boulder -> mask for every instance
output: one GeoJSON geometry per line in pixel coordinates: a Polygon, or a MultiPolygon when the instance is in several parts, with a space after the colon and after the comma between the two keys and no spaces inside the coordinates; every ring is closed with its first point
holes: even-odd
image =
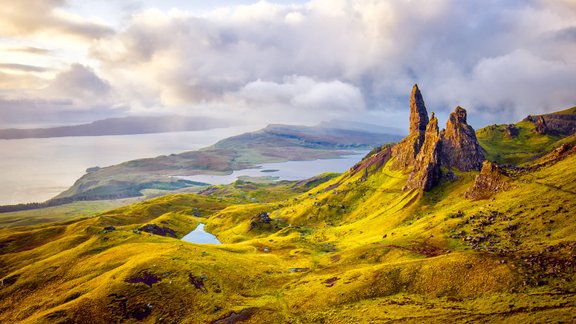
{"type": "Polygon", "coordinates": [[[164,236],[171,236],[176,238],[177,236],[176,232],[172,229],[167,227],[161,227],[155,224],[147,224],[139,228],[140,231],[147,232],[155,235],[164,236]]]}

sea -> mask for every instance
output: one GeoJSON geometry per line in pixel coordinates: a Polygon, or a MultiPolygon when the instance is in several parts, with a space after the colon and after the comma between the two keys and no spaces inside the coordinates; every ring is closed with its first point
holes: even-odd
{"type": "MultiPolygon", "coordinates": [[[[204,148],[228,137],[261,129],[263,125],[252,125],[197,131],[153,134],[110,136],[69,137],[34,139],[0,140],[0,205],[7,205],[23,203],[42,202],[54,197],[68,188],[91,167],[104,167],[135,159],[146,158],[179,153],[204,148]]],[[[324,159],[312,161],[294,161],[262,165],[260,168],[237,171],[227,176],[210,176],[190,177],[194,180],[215,184],[234,182],[238,176],[268,176],[283,180],[293,180],[304,179],[325,172],[343,172],[359,160],[365,152],[357,152],[356,154],[339,159],[324,159]]]]}
{"type": "Polygon", "coordinates": [[[106,136],[66,137],[32,139],[0,140],[0,205],[4,205],[35,202],[42,202],[54,197],[71,186],[79,178],[85,174],[86,169],[95,166],[104,167],[135,159],[153,157],[194,150],[209,146],[224,138],[260,129],[263,125],[255,125],[196,131],[136,135],[106,136]]]}

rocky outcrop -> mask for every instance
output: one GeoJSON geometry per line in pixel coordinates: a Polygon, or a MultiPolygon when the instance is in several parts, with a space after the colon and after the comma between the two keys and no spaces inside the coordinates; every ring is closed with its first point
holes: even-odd
{"type": "Polygon", "coordinates": [[[467,124],[467,111],[459,106],[451,113],[447,123],[445,131],[443,133],[441,159],[443,166],[449,168],[456,168],[462,171],[467,171],[480,170],[485,159],[473,128],[467,124]]]}
{"type": "Polygon", "coordinates": [[[546,122],[543,116],[538,116],[536,119],[535,123],[534,121],[535,127],[534,131],[537,133],[541,135],[544,135],[550,133],[550,131],[547,126],[546,123],[546,122]]]}
{"type": "Polygon", "coordinates": [[[442,139],[439,131],[437,119],[432,112],[432,115],[425,132],[425,140],[416,158],[413,169],[403,189],[404,190],[417,189],[421,191],[428,191],[438,184],[441,176],[441,159],[440,155],[442,150],[442,139]]]}
{"type": "Polygon", "coordinates": [[[541,115],[530,115],[523,120],[534,124],[534,132],[543,135],[552,135],[567,136],[576,134],[576,107],[561,112],[541,115]]]}
{"type": "Polygon", "coordinates": [[[392,154],[395,158],[391,165],[391,168],[396,169],[403,169],[414,164],[417,156],[425,140],[425,136],[426,128],[429,122],[428,115],[422,95],[416,83],[412,88],[412,92],[410,98],[410,130],[409,135],[393,148],[392,154]]]}
{"type": "Polygon", "coordinates": [[[509,125],[505,125],[505,131],[508,138],[515,138],[519,135],[519,131],[517,127],[513,124],[507,124],[509,125]]]}
{"type": "Polygon", "coordinates": [[[485,160],[482,165],[482,168],[480,174],[476,176],[473,186],[465,194],[466,198],[478,200],[483,199],[488,199],[498,192],[508,190],[510,186],[509,180],[505,171],[495,163],[485,160]]]}
{"type": "Polygon", "coordinates": [[[410,134],[391,149],[391,160],[390,168],[411,171],[403,190],[417,189],[421,191],[428,191],[438,184],[442,176],[442,168],[446,169],[446,178],[451,179],[455,178],[452,168],[462,171],[469,171],[480,170],[484,157],[482,149],[476,137],[475,131],[467,122],[467,111],[459,106],[451,113],[445,130],[439,131],[437,118],[433,114],[429,121],[423,98],[417,85],[413,86],[410,102],[410,134]]]}
{"type": "Polygon", "coordinates": [[[139,228],[140,231],[146,232],[157,235],[162,236],[171,236],[176,238],[177,237],[177,233],[172,229],[167,227],[161,227],[155,224],[147,224],[139,228]]]}

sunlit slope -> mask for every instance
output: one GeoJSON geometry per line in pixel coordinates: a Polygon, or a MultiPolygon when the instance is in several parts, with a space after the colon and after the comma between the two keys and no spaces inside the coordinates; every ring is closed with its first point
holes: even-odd
{"type": "Polygon", "coordinates": [[[541,129],[537,129],[539,125],[536,116],[532,117],[530,116],[522,121],[512,125],[491,125],[478,130],[476,132],[478,140],[486,152],[486,158],[492,161],[505,164],[519,164],[527,162],[549,151],[560,144],[567,141],[572,143],[576,141],[574,135],[570,136],[570,130],[576,128],[576,106],[568,109],[545,115],[541,115],[544,120],[544,125],[541,129]],[[536,120],[535,122],[530,121],[529,119],[536,120]]]}
{"type": "Polygon", "coordinates": [[[471,201],[464,196],[477,173],[457,173],[454,181],[445,181],[422,197],[414,191],[401,191],[408,175],[404,172],[390,170],[388,152],[385,148],[368,157],[346,173],[318,185],[303,193],[291,193],[285,188],[274,188],[277,200],[248,204],[254,188],[245,184],[223,187],[203,195],[182,195],[168,196],[111,211],[94,218],[74,222],[0,230],[1,257],[0,321],[56,322],[69,320],[98,322],[135,321],[202,322],[240,320],[256,323],[269,322],[332,322],[341,323],[398,320],[417,322],[466,320],[539,322],[547,318],[568,322],[574,320],[576,302],[574,280],[576,241],[574,216],[576,188],[575,154],[547,163],[534,162],[531,168],[512,176],[510,190],[498,193],[490,200],[471,201]],[[196,226],[198,222],[206,223],[206,229],[217,235],[224,245],[197,245],[177,240],[196,226]],[[153,235],[140,230],[147,223],[172,229],[177,237],[153,235]]]}

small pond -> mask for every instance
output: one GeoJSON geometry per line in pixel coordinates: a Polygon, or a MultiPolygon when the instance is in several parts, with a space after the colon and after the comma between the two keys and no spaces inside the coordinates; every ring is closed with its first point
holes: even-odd
{"type": "Polygon", "coordinates": [[[202,244],[221,244],[221,242],[213,235],[205,231],[204,228],[205,224],[200,223],[197,227],[197,228],[183,237],[182,240],[193,243],[202,244]]]}

